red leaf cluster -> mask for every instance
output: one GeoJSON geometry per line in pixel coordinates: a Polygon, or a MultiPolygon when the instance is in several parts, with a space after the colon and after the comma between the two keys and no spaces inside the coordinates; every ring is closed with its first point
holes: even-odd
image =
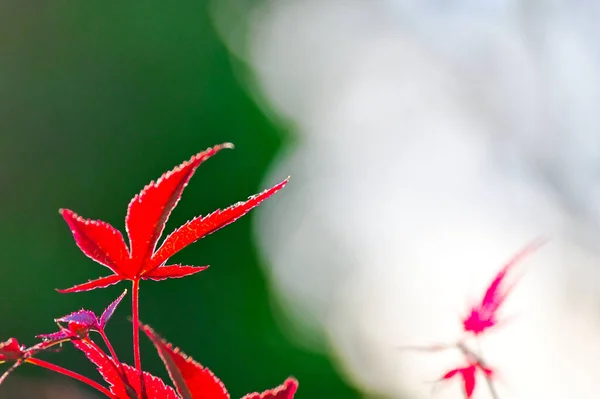
{"type": "MultiPolygon", "coordinates": [[[[139,324],[138,304],[139,298],[139,282],[146,279],[159,280],[184,277],[205,270],[208,266],[187,266],[167,263],[168,259],[190,244],[237,220],[287,184],[287,179],[243,202],[239,202],[225,209],[192,219],[174,231],[156,248],[170,214],[179,200],[183,191],[199,165],[222,149],[234,147],[228,142],[208,149],[194,156],[149,184],[130,201],[125,221],[129,242],[128,247],[119,231],[106,222],[86,219],[67,209],[60,210],[72,233],[77,245],[85,255],[108,268],[114,274],[58,291],[62,293],[77,292],[106,287],[124,280],[133,281],[132,302],[134,367],[119,361],[105,331],[107,323],[126,294],[126,290],[106,308],[100,317],[91,311],[83,309],[56,319],[59,328],[57,332],[37,336],[42,341],[29,348],[21,346],[14,337],[0,344],[0,364],[9,361],[15,362],[0,378],[0,384],[13,369],[26,362],[71,377],[94,388],[111,399],[213,399],[230,398],[227,389],[213,373],[162,339],[148,326],[139,324]],[[37,355],[61,347],[65,343],[70,343],[79,350],[93,363],[108,386],[104,386],[78,373],[40,359],[37,355]],[[160,379],[142,370],[139,352],[139,332],[140,328],[151,339],[166,367],[176,389],[167,385],[160,379]],[[108,350],[107,354],[91,337],[92,332],[99,334],[108,350]]],[[[281,386],[264,392],[248,394],[243,399],[292,399],[299,384],[294,378],[288,378],[281,386]]]]}

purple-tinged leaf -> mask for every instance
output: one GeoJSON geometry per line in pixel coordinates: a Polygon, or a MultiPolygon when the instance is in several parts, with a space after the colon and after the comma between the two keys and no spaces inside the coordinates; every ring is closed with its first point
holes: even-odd
{"type": "Polygon", "coordinates": [[[66,316],[59,318],[55,319],[55,322],[74,323],[76,323],[87,327],[91,329],[99,329],[98,320],[94,312],[87,310],[82,309],[82,310],[74,312],[66,316]]]}
{"type": "Polygon", "coordinates": [[[127,293],[126,289],[122,294],[108,306],[99,319],[93,311],[83,309],[53,320],[60,326],[60,331],[54,333],[38,335],[37,338],[41,338],[45,341],[61,341],[73,339],[78,339],[86,337],[92,331],[96,331],[103,334],[106,325],[119,303],[127,293]],[[68,327],[66,328],[61,325],[61,323],[67,323],[68,327]]]}
{"type": "Polygon", "coordinates": [[[99,323],[100,329],[104,329],[106,325],[114,313],[114,312],[119,304],[127,293],[127,289],[125,289],[122,294],[109,305],[102,314],[100,318],[99,323]]]}
{"type": "Polygon", "coordinates": [[[61,330],[53,333],[36,335],[36,338],[41,339],[47,342],[60,342],[71,339],[75,336],[74,335],[70,330],[65,328],[61,328],[61,330]]]}

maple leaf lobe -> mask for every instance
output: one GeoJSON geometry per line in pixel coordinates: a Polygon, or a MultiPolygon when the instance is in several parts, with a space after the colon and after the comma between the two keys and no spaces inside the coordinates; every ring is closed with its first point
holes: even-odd
{"type": "Polygon", "coordinates": [[[234,222],[277,192],[283,188],[289,182],[290,176],[281,182],[266,190],[250,197],[245,201],[241,201],[222,210],[217,210],[203,217],[199,216],[187,222],[167,236],[163,243],[154,255],[152,260],[155,265],[162,264],[180,250],[229,224],[234,222]]]}
{"type": "Polygon", "coordinates": [[[155,347],[168,372],[169,375],[182,399],[229,399],[229,394],[224,385],[208,368],[204,367],[193,359],[155,333],[153,329],[147,325],[140,323],[139,327],[149,338],[155,347]]]}
{"type": "Polygon", "coordinates": [[[99,320],[99,325],[103,328],[104,328],[114,313],[114,312],[119,304],[125,296],[127,293],[127,289],[125,289],[122,294],[111,303],[104,311],[101,316],[99,320]]]}
{"type": "Polygon", "coordinates": [[[290,377],[285,380],[283,384],[273,389],[268,390],[261,393],[251,393],[246,395],[241,399],[293,399],[296,392],[298,388],[298,382],[294,377],[290,377]]]}
{"type": "Polygon", "coordinates": [[[117,284],[124,279],[120,276],[115,274],[109,276],[103,277],[93,280],[89,280],[88,282],[84,283],[65,289],[56,289],[57,292],[62,293],[73,293],[78,292],[89,291],[98,288],[105,288],[112,285],[117,284]]]}
{"type": "Polygon", "coordinates": [[[121,232],[106,222],[99,220],[86,219],[80,216],[76,213],[68,209],[60,208],[59,212],[69,227],[73,235],[77,245],[87,257],[107,267],[115,273],[120,274],[124,272],[123,268],[124,264],[129,258],[129,251],[122,236],[121,232]]]}
{"type": "Polygon", "coordinates": [[[54,320],[56,322],[74,323],[79,324],[86,326],[90,328],[99,328],[98,319],[94,312],[87,310],[82,309],[82,310],[74,312],[70,314],[54,320]]]}
{"type": "Polygon", "coordinates": [[[132,258],[139,262],[137,273],[142,272],[146,261],[150,259],[155,249],[156,244],[160,237],[171,212],[177,204],[184,189],[200,164],[207,160],[221,150],[234,147],[229,142],[205,150],[195,155],[171,170],[165,173],[158,179],[145,186],[129,203],[126,218],[126,228],[129,238],[132,258]]]}

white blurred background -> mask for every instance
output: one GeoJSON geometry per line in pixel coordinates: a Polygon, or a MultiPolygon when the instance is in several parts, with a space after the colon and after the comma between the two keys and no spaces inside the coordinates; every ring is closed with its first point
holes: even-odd
{"type": "MultiPolygon", "coordinates": [[[[533,1],[271,0],[253,8],[241,0],[220,0],[214,3],[214,21],[235,57],[240,77],[263,108],[293,132],[297,144],[272,167],[274,176],[292,174],[292,182],[276,200],[261,206],[258,226],[261,248],[272,269],[270,275],[291,317],[282,323],[292,339],[310,349],[332,353],[349,381],[369,395],[415,399],[431,397],[431,382],[461,363],[457,354],[427,354],[398,351],[397,346],[453,341],[460,334],[460,319],[472,301],[479,298],[498,269],[521,247],[539,235],[549,235],[552,241],[520,266],[525,274],[502,312],[509,322],[482,340],[486,360],[499,372],[497,386],[501,399],[597,398],[600,373],[600,50],[600,3],[589,1],[533,1]]],[[[434,394],[436,398],[461,398],[460,384],[454,380],[434,394]]],[[[480,381],[474,398],[489,398],[485,385],[480,381]]]]}

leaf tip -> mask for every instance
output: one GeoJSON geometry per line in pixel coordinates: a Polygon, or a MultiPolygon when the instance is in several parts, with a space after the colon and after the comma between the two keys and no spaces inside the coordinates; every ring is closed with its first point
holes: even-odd
{"type": "Polygon", "coordinates": [[[299,382],[295,377],[291,376],[284,381],[283,385],[286,387],[294,388],[296,390],[299,386],[299,382]]]}
{"type": "Polygon", "coordinates": [[[65,220],[68,218],[73,216],[74,214],[74,212],[66,208],[59,208],[58,212],[65,220]]]}

